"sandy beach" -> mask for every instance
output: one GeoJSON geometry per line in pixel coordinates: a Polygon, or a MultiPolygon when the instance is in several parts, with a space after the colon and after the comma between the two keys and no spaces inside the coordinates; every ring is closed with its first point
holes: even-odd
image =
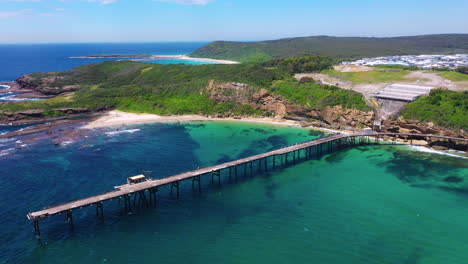
{"type": "Polygon", "coordinates": [[[220,64],[239,64],[239,62],[227,60],[221,60],[205,58],[198,58],[190,57],[187,55],[154,55],[149,58],[135,59],[131,59],[134,61],[145,61],[163,59],[174,59],[185,60],[198,61],[215,63],[220,64]]]}
{"type": "MultiPolygon", "coordinates": [[[[201,121],[231,121],[246,122],[265,123],[278,125],[297,126],[301,126],[300,122],[290,120],[270,118],[254,118],[252,117],[239,119],[231,118],[215,118],[198,115],[184,115],[162,116],[151,114],[142,114],[130,113],[114,110],[104,114],[100,117],[90,122],[82,127],[84,129],[89,129],[120,126],[127,125],[162,122],[178,122],[201,121]]],[[[348,131],[338,131],[321,128],[314,128],[317,129],[332,132],[338,132],[345,133],[348,131]]]]}

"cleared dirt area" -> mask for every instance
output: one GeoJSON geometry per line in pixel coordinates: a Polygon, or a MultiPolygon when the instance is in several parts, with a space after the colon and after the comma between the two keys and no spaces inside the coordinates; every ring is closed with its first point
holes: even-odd
{"type": "MultiPolygon", "coordinates": [[[[355,83],[341,78],[321,73],[312,73],[298,74],[295,76],[298,80],[304,77],[309,77],[324,84],[337,86],[341,88],[353,90],[363,94],[370,105],[378,103],[370,96],[379,91],[392,84],[405,84],[438,88],[442,88],[455,91],[464,91],[468,90],[468,82],[454,82],[444,78],[435,73],[422,71],[411,71],[408,75],[404,76],[403,80],[390,82],[355,83]]],[[[383,106],[376,109],[376,119],[384,119],[398,112],[406,103],[402,102],[387,100],[380,100],[379,105],[383,106]]],[[[353,65],[342,65],[340,66],[335,66],[335,71],[340,69],[347,72],[360,72],[377,70],[377,68],[363,66],[349,67],[353,65]]]]}
{"type": "MultiPolygon", "coordinates": [[[[295,76],[298,80],[304,77],[309,77],[328,85],[335,85],[341,88],[354,90],[361,93],[369,98],[371,93],[372,94],[382,89],[391,84],[397,83],[398,84],[406,84],[422,86],[427,86],[457,91],[461,91],[468,90],[468,82],[454,82],[440,76],[435,73],[420,71],[413,71],[405,76],[405,80],[392,82],[357,83],[355,83],[331,76],[326,74],[318,73],[310,73],[298,74],[295,76]]],[[[376,68],[364,66],[358,66],[363,67],[367,69],[354,68],[354,72],[376,70],[376,68]]],[[[348,67],[353,65],[341,65],[336,67],[344,66],[348,67]]],[[[342,68],[346,70],[351,70],[348,68],[342,68]]]]}
{"type": "Polygon", "coordinates": [[[334,70],[336,70],[342,72],[360,72],[371,71],[375,69],[373,67],[357,65],[336,65],[335,67],[334,65],[334,70]]]}

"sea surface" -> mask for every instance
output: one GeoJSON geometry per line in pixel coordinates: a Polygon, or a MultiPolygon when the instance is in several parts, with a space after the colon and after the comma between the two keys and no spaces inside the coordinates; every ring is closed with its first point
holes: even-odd
{"type": "Polygon", "coordinates": [[[54,144],[52,139],[32,143],[15,139],[0,142],[0,207],[2,211],[0,221],[0,263],[244,263],[411,264],[466,264],[468,259],[468,168],[467,159],[418,151],[405,146],[364,146],[347,149],[289,167],[254,176],[243,176],[243,169],[237,182],[229,181],[227,173],[222,173],[222,185],[212,184],[209,176],[203,178],[202,193],[193,192],[190,181],[182,183],[180,200],[171,196],[169,187],[159,189],[157,208],[143,208],[126,215],[121,204],[116,201],[104,203],[104,220],[96,218],[94,208],[75,210],[73,230],[66,222],[63,214],[41,222],[42,240],[33,238],[33,225],[26,218],[26,213],[48,206],[112,190],[113,186],[125,183],[127,177],[151,170],[153,179],[252,155],[322,136],[322,132],[302,128],[238,122],[194,122],[140,125],[121,128],[95,130],[80,138],[75,138],[63,144],[54,144]]]}
{"type": "MultiPolygon", "coordinates": [[[[208,43],[201,42],[169,42],[167,43],[99,43],[77,44],[0,44],[0,82],[13,81],[23,75],[35,72],[50,72],[67,70],[82,65],[119,59],[110,59],[96,58],[90,59],[70,58],[73,57],[86,56],[102,54],[124,54],[135,55],[140,54],[163,55],[174,55],[189,54],[208,43]]],[[[186,60],[178,60],[171,59],[165,60],[150,61],[153,63],[168,64],[204,64],[205,62],[186,60]]]]}

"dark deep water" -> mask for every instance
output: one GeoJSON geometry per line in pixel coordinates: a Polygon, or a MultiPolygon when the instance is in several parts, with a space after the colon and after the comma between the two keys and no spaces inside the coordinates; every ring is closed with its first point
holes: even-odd
{"type": "Polygon", "coordinates": [[[15,140],[0,142],[0,207],[2,211],[0,235],[0,263],[292,263],[403,263],[420,264],[437,263],[466,264],[468,259],[468,166],[466,159],[416,151],[402,146],[368,146],[340,151],[284,169],[253,177],[240,177],[239,183],[229,183],[225,174],[221,187],[211,185],[209,176],[203,179],[202,195],[192,193],[190,181],[184,182],[179,202],[169,195],[169,188],[160,189],[157,208],[143,209],[126,216],[116,200],[104,204],[104,222],[96,218],[94,208],[81,209],[74,212],[75,229],[71,230],[62,214],[41,222],[42,242],[34,240],[32,225],[26,218],[27,212],[47,206],[111,190],[113,186],[125,183],[126,177],[150,170],[155,178],[252,155],[321,136],[321,132],[292,127],[231,122],[195,122],[193,123],[140,125],[118,130],[110,129],[94,131],[88,137],[60,146],[46,140],[14,149],[15,140]]]}
{"type": "MultiPolygon", "coordinates": [[[[67,70],[78,66],[118,59],[104,59],[100,58],[88,59],[77,59],[72,57],[86,56],[102,54],[126,54],[135,55],[140,54],[163,55],[172,55],[189,54],[208,43],[201,42],[169,42],[167,43],[99,43],[77,44],[0,44],[0,82],[9,81],[13,81],[23,75],[35,72],[50,72],[67,70]]],[[[200,64],[200,62],[183,60],[162,60],[157,63],[166,64],[182,63],[195,64],[200,64]]]]}

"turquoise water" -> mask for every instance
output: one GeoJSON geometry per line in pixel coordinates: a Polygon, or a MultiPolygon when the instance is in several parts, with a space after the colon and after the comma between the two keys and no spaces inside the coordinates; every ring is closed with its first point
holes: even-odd
{"type": "Polygon", "coordinates": [[[22,149],[17,149],[0,158],[0,196],[0,206],[3,210],[1,236],[9,243],[1,243],[0,262],[11,263],[289,263],[455,263],[466,264],[468,258],[467,163],[465,159],[415,151],[403,146],[367,146],[340,151],[284,169],[253,177],[240,177],[237,183],[229,182],[226,173],[221,186],[211,185],[209,177],[203,178],[203,194],[193,193],[189,182],[183,184],[180,201],[169,195],[169,188],[160,189],[157,208],[141,209],[127,216],[116,201],[104,204],[104,222],[95,218],[93,208],[74,211],[75,228],[71,230],[61,215],[41,222],[42,242],[37,242],[32,236],[32,226],[24,216],[29,210],[106,191],[144,170],[153,170],[153,177],[162,177],[183,171],[244,157],[322,136],[320,132],[293,127],[228,122],[197,122],[182,124],[156,124],[93,132],[86,137],[64,146],[57,146],[47,141],[32,143],[22,149]]]}

